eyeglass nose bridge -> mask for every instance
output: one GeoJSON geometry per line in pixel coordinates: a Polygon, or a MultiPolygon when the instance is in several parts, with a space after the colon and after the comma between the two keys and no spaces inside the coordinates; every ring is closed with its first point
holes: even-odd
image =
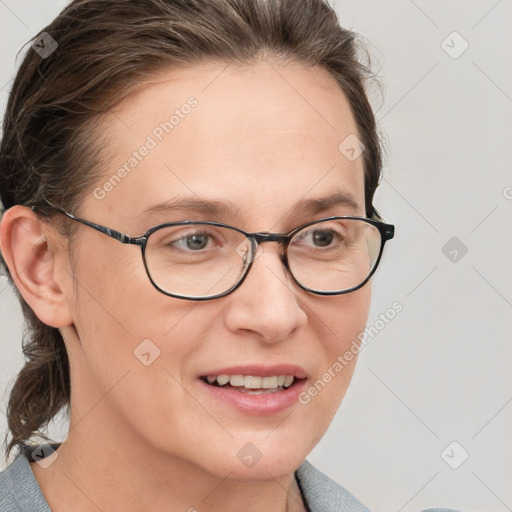
{"type": "Polygon", "coordinates": [[[268,232],[259,232],[255,233],[251,233],[245,234],[250,241],[253,248],[252,252],[253,256],[251,261],[251,265],[259,254],[258,250],[261,244],[268,242],[279,242],[282,248],[282,253],[281,258],[283,263],[286,268],[288,268],[286,252],[286,248],[290,240],[290,236],[285,234],[280,234],[268,232]]]}
{"type": "Polygon", "coordinates": [[[272,241],[278,242],[284,245],[288,242],[290,236],[286,235],[267,232],[259,232],[250,234],[250,237],[253,238],[258,245],[265,242],[274,242],[272,241]]]}

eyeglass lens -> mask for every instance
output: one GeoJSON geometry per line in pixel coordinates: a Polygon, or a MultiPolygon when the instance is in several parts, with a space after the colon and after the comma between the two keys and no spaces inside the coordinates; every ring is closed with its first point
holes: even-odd
{"type": "MultiPolygon", "coordinates": [[[[249,264],[253,259],[255,246],[244,234],[232,228],[196,223],[161,228],[150,235],[146,244],[145,257],[148,273],[155,284],[164,292],[190,298],[203,298],[216,296],[230,290],[244,277],[249,264]]],[[[361,219],[337,219],[321,221],[305,227],[294,234],[288,245],[287,256],[289,269],[296,281],[306,288],[318,292],[328,292],[348,290],[364,282],[375,266],[381,247],[381,236],[377,227],[361,219]]]]}

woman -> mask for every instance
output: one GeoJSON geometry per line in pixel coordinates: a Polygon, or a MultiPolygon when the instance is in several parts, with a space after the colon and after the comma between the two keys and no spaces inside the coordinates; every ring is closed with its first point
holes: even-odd
{"type": "Polygon", "coordinates": [[[273,511],[368,510],[355,498],[304,460],[328,427],[350,383],[370,304],[370,276],[375,272],[386,240],[393,238],[393,226],[383,222],[372,205],[382,165],[374,117],[363,88],[369,71],[357,61],[357,38],[339,25],[334,11],[322,0],[139,0],[75,0],[34,39],[14,82],[5,117],[0,164],[1,199],[5,210],[0,230],[2,255],[21,301],[28,326],[24,365],[9,398],[7,455],[16,447],[20,453],[0,477],[0,509],[29,511],[150,510],[220,510],[273,511]],[[63,407],[69,409],[69,433],[64,443],[28,443],[63,407]]]}

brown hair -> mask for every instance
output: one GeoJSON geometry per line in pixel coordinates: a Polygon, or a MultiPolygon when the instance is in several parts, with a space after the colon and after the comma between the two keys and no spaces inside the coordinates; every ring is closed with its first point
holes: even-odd
{"type": "MultiPolygon", "coordinates": [[[[335,11],[324,0],[105,0],[75,0],[66,7],[55,20],[36,35],[21,64],[11,90],[3,123],[3,135],[0,151],[0,190],[4,210],[16,204],[35,206],[44,212],[48,202],[73,211],[104,171],[108,147],[98,129],[97,119],[129,94],[139,88],[163,68],[192,65],[204,60],[249,63],[262,56],[323,67],[336,79],[349,102],[364,146],[365,190],[366,213],[371,216],[373,197],[381,176],[381,147],[373,112],[367,97],[366,84],[375,82],[369,66],[360,61],[362,45],[356,34],[340,27],[335,11]]],[[[40,322],[16,289],[26,322],[23,350],[26,361],[11,390],[7,410],[8,428],[12,436],[11,442],[4,441],[7,457],[15,446],[22,447],[35,433],[48,439],[41,431],[63,407],[70,406],[70,380],[68,359],[61,331],[40,322]]]]}

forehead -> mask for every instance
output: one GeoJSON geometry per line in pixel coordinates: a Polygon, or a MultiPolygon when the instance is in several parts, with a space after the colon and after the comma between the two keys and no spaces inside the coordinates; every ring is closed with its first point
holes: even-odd
{"type": "Polygon", "coordinates": [[[231,202],[242,214],[271,207],[274,211],[290,209],[300,200],[325,196],[337,192],[350,194],[358,200],[364,214],[363,158],[348,159],[338,146],[349,137],[355,137],[358,132],[349,104],[336,81],[323,69],[290,64],[286,65],[263,61],[245,66],[222,63],[207,63],[180,70],[162,71],[139,92],[128,97],[105,119],[113,155],[100,186],[115,174],[123,175],[109,189],[98,209],[107,208],[113,215],[129,204],[131,212],[140,212],[149,206],[176,197],[231,202]]]}

